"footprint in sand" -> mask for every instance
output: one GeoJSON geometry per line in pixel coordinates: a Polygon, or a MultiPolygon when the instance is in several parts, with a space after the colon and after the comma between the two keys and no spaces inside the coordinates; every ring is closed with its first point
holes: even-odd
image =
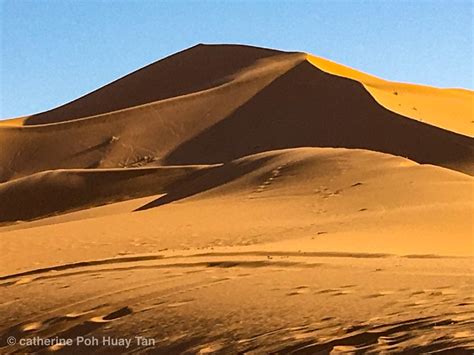
{"type": "Polygon", "coordinates": [[[110,313],[104,316],[99,316],[93,317],[88,321],[95,323],[105,323],[110,322],[128,315],[133,313],[132,309],[130,307],[126,306],[125,307],[110,313]]]}
{"type": "Polygon", "coordinates": [[[343,285],[338,288],[336,293],[332,294],[335,296],[345,295],[350,294],[356,292],[353,290],[351,290],[357,286],[358,285],[350,284],[346,284],[348,285],[343,285]]]}
{"type": "Polygon", "coordinates": [[[21,328],[23,332],[31,332],[36,331],[42,328],[43,327],[43,323],[41,322],[31,322],[33,323],[28,323],[23,325],[21,328]]]}
{"type": "Polygon", "coordinates": [[[82,316],[92,313],[92,310],[87,310],[89,311],[79,312],[72,312],[65,315],[65,318],[70,319],[76,319],[82,316]]]}
{"type": "Polygon", "coordinates": [[[338,296],[347,295],[355,292],[354,291],[349,289],[355,286],[351,285],[346,285],[348,286],[343,286],[338,288],[328,289],[319,290],[313,293],[316,294],[329,294],[332,296],[338,296]]]}
{"type": "Polygon", "coordinates": [[[456,306],[460,307],[473,306],[474,304],[474,302],[460,302],[462,303],[458,303],[456,306]]]}
{"type": "Polygon", "coordinates": [[[391,290],[383,290],[385,291],[380,291],[375,293],[364,296],[364,298],[377,298],[393,294],[395,294],[395,291],[391,290]]]}
{"type": "Polygon", "coordinates": [[[453,295],[457,293],[457,290],[451,288],[447,288],[443,287],[444,288],[426,289],[425,288],[422,292],[428,296],[436,296],[453,295]]]}
{"type": "Polygon", "coordinates": [[[207,344],[199,350],[198,354],[212,354],[223,349],[224,347],[225,346],[218,342],[215,343],[207,344]]]}
{"type": "Polygon", "coordinates": [[[338,289],[321,289],[323,290],[319,290],[313,293],[317,294],[322,294],[331,293],[338,292],[338,289]]]}
{"type": "Polygon", "coordinates": [[[334,296],[340,296],[347,295],[353,293],[353,291],[347,290],[343,290],[339,291],[335,293],[331,294],[334,296]]]}
{"type": "Polygon", "coordinates": [[[21,285],[31,283],[34,279],[30,277],[23,277],[25,278],[20,278],[19,280],[15,282],[15,285],[21,285]]]}
{"type": "Polygon", "coordinates": [[[49,352],[55,352],[60,350],[65,347],[65,344],[60,342],[57,343],[47,348],[49,352]]]}
{"type": "Polygon", "coordinates": [[[309,292],[309,287],[304,285],[302,285],[296,287],[286,294],[288,296],[293,296],[298,295],[305,294],[309,292]]]}
{"type": "MultiPolygon", "coordinates": [[[[259,193],[264,192],[265,189],[272,184],[272,182],[276,179],[281,175],[281,171],[285,166],[286,164],[279,166],[273,170],[271,172],[271,176],[267,178],[264,182],[260,184],[256,190],[252,193],[259,193]]],[[[252,199],[252,194],[248,197],[252,199]]]]}

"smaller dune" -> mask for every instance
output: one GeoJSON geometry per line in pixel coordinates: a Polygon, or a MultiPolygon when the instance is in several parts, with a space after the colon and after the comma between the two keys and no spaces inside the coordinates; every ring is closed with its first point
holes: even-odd
{"type": "Polygon", "coordinates": [[[0,222],[12,222],[20,220],[29,220],[52,215],[121,201],[139,197],[165,193],[177,183],[193,177],[210,167],[199,166],[171,167],[156,167],[128,169],[98,169],[94,170],[78,169],[48,171],[35,174],[6,183],[0,184],[0,222]]]}
{"type": "Polygon", "coordinates": [[[36,180],[20,179],[4,184],[2,212],[10,220],[37,218],[28,211],[38,211],[44,216],[141,196],[145,191],[151,196],[140,204],[135,200],[128,211],[120,209],[118,214],[103,215],[99,208],[89,208],[86,216],[77,212],[33,222],[19,223],[1,230],[1,247],[11,251],[5,258],[7,266],[22,263],[18,256],[20,249],[28,261],[34,259],[48,263],[56,259],[78,261],[77,250],[90,250],[90,246],[100,242],[108,246],[93,249],[98,257],[109,257],[135,243],[134,253],[167,248],[180,248],[255,245],[266,243],[280,243],[285,250],[326,251],[412,255],[431,254],[472,256],[472,177],[436,166],[420,165],[407,159],[365,150],[333,148],[300,148],[267,152],[238,159],[218,166],[162,169],[143,169],[71,173],[57,172],[34,175],[36,180]],[[63,243],[63,254],[47,253],[37,244],[63,243]],[[22,245],[36,246],[26,253],[22,245]],[[76,240],[75,245],[68,244],[71,238],[76,240]],[[148,246],[144,249],[140,246],[145,240],[148,246]],[[65,241],[61,235],[69,235],[65,241]]]}

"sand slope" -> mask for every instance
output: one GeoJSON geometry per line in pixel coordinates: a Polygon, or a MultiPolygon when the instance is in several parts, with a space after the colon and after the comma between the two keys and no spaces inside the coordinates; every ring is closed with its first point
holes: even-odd
{"type": "Polygon", "coordinates": [[[133,342],[131,348],[100,346],[93,350],[82,344],[73,346],[75,351],[186,353],[291,352],[301,353],[359,351],[382,352],[473,351],[471,324],[474,318],[474,301],[472,297],[472,256],[474,252],[470,231],[473,208],[471,199],[472,177],[438,167],[420,165],[405,159],[363,150],[319,148],[301,148],[259,154],[239,159],[209,170],[196,179],[141,204],[133,203],[111,215],[73,213],[15,226],[1,233],[0,247],[4,254],[0,277],[0,287],[6,296],[0,307],[3,322],[0,330],[2,351],[70,351],[70,347],[7,346],[6,337],[56,337],[105,336],[133,338],[138,335],[156,340],[153,345],[133,342]]]}
{"type": "Polygon", "coordinates": [[[474,122],[473,117],[474,111],[474,94],[471,90],[459,89],[443,89],[427,86],[387,81],[319,57],[308,55],[306,60],[325,72],[359,81],[379,104],[396,113],[442,128],[472,137],[474,133],[474,122]]]}
{"type": "Polygon", "coordinates": [[[163,258],[159,255],[140,258],[132,257],[71,266],[53,272],[44,271],[33,275],[3,280],[0,286],[5,297],[0,305],[5,327],[0,330],[2,352],[49,352],[71,353],[71,347],[22,346],[18,345],[6,347],[5,341],[10,335],[19,338],[33,336],[70,338],[107,336],[132,339],[131,347],[105,345],[92,348],[81,344],[74,346],[74,353],[143,353],[176,354],[294,353],[298,354],[366,352],[415,353],[441,352],[468,353],[474,349],[472,326],[474,312],[471,281],[472,262],[458,259],[418,259],[377,256],[370,258],[345,256],[303,255],[296,253],[231,253],[216,255],[206,249],[201,255],[163,258]],[[136,342],[136,334],[154,340],[153,344],[136,342]],[[38,298],[38,289],[49,290],[48,300],[38,298]]]}
{"type": "Polygon", "coordinates": [[[191,138],[228,115],[277,77],[295,65],[303,57],[299,54],[290,54],[257,63],[240,73],[231,82],[207,90],[95,116],[56,124],[18,127],[0,126],[0,142],[5,149],[0,150],[0,182],[45,170],[68,168],[118,168],[138,166],[152,162],[161,162],[166,154],[182,142],[191,138]]]}
{"type": "MultiPolygon", "coordinates": [[[[303,244],[304,250],[409,254],[435,254],[445,256],[472,256],[474,252],[471,233],[473,208],[472,203],[472,178],[463,174],[436,167],[420,166],[408,160],[369,151],[320,148],[302,148],[264,153],[244,158],[201,172],[196,178],[176,184],[167,190],[166,194],[133,209],[116,215],[73,221],[65,214],[63,224],[60,217],[52,218],[53,224],[48,224],[46,218],[39,227],[27,228],[29,223],[16,225],[13,230],[3,232],[0,245],[5,252],[5,267],[16,270],[26,269],[30,260],[48,260],[47,264],[62,261],[74,262],[85,255],[103,258],[122,253],[143,253],[165,248],[179,248],[246,245],[291,241],[283,245],[284,249],[300,250],[303,244]],[[43,253],[46,247],[53,244],[64,243],[60,253],[43,253]],[[28,252],[22,251],[25,245],[29,245],[28,252]]],[[[106,191],[112,191],[116,187],[112,184],[106,191]]],[[[132,179],[131,186],[138,180],[132,179]]]]}
{"type": "MultiPolygon", "coordinates": [[[[472,138],[439,128],[395,113],[381,106],[359,82],[323,72],[307,61],[305,54],[277,52],[239,46],[197,46],[145,68],[60,108],[26,119],[27,126],[0,126],[0,142],[4,148],[0,152],[0,182],[45,170],[72,168],[108,168],[127,167],[154,161],[164,164],[188,164],[219,163],[266,150],[307,146],[325,146],[369,149],[407,157],[418,162],[436,164],[472,174],[472,138]],[[190,73],[202,73],[203,64],[226,62],[207,75],[190,73]],[[128,101],[118,98],[129,86],[134,95],[128,95],[128,101]],[[79,107],[86,107],[89,111],[78,114],[79,107]],[[173,75],[173,81],[167,77],[168,69],[173,75]],[[170,82],[181,87],[169,88],[170,82]],[[130,106],[117,106],[117,101],[130,106]],[[60,120],[58,124],[46,124],[60,120]],[[95,116],[83,117],[87,113],[95,116]],[[181,77],[175,71],[182,71],[181,77]]],[[[445,102],[444,119],[458,121],[451,113],[451,107],[459,105],[445,102]]]]}
{"type": "Polygon", "coordinates": [[[105,86],[70,103],[46,112],[33,115],[25,119],[24,125],[33,125],[67,121],[83,117],[92,116],[148,103],[200,91],[221,85],[232,80],[233,76],[243,69],[252,65],[259,60],[282,53],[274,50],[244,46],[210,46],[198,45],[149,65],[105,86]],[[213,70],[205,70],[211,66],[213,70]]]}
{"type": "Polygon", "coordinates": [[[293,353],[301,354],[473,352],[474,294],[473,183],[472,92],[453,89],[446,90],[388,82],[304,53],[289,53],[245,46],[198,45],[150,65],[70,103],[49,111],[4,122],[0,126],[0,299],[0,353],[24,352],[179,354],[293,353]],[[77,343],[77,337],[131,338],[131,346],[99,344],[93,348],[77,343]],[[74,346],[24,345],[18,340],[35,338],[73,338],[74,346]],[[154,342],[138,342],[136,335],[154,342]],[[12,345],[6,340],[13,336],[18,342],[12,345]]]}
{"type": "Polygon", "coordinates": [[[193,166],[189,165],[184,167],[159,167],[120,169],[107,169],[57,170],[38,173],[6,183],[0,185],[0,198],[3,202],[0,206],[0,222],[8,222],[20,220],[28,220],[69,211],[84,209],[104,204],[113,203],[139,197],[165,193],[178,183],[183,184],[197,176],[202,170],[211,168],[211,166],[193,166]]]}

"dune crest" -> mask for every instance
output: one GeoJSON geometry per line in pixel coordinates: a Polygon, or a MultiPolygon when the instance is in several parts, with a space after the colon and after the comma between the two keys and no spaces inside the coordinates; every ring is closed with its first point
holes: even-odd
{"type": "Polygon", "coordinates": [[[464,135],[472,137],[474,133],[473,111],[474,107],[474,92],[464,89],[442,89],[428,86],[387,81],[326,59],[308,54],[306,60],[325,72],[359,81],[365,87],[378,103],[390,110],[401,115],[464,135]]]}
{"type": "MultiPolygon", "coordinates": [[[[394,112],[377,103],[364,86],[352,79],[320,70],[307,60],[307,55],[300,53],[290,53],[245,46],[221,45],[200,45],[163,59],[76,100],[52,110],[25,118],[23,126],[0,126],[0,141],[5,148],[0,151],[0,182],[18,178],[46,170],[96,168],[121,168],[152,163],[162,165],[214,164],[269,150],[310,146],[317,147],[339,147],[368,149],[403,156],[421,163],[430,163],[472,174],[474,170],[472,162],[473,142],[471,138],[394,112]]],[[[443,119],[451,119],[450,110],[456,111],[457,103],[439,100],[448,114],[443,119]]]]}
{"type": "Polygon", "coordinates": [[[474,300],[472,296],[474,248],[472,232],[474,168],[472,129],[472,92],[388,82],[314,56],[239,45],[198,45],[149,65],[76,100],[45,112],[0,123],[0,290],[0,350],[1,354],[61,352],[68,353],[161,353],[166,354],[303,353],[473,353],[474,300]],[[128,348],[98,343],[93,349],[83,344],[42,346],[11,343],[10,339],[104,337],[133,340],[138,335],[153,342],[133,342],[128,348]]]}
{"type": "Polygon", "coordinates": [[[12,126],[14,127],[23,126],[26,118],[24,117],[20,117],[22,118],[14,118],[10,119],[0,120],[0,126],[12,126]]]}

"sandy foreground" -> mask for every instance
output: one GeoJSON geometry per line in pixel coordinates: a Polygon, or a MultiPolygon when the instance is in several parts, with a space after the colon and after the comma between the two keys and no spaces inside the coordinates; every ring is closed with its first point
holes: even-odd
{"type": "Polygon", "coordinates": [[[6,122],[0,128],[0,251],[0,353],[64,353],[251,354],[284,353],[320,354],[335,353],[470,353],[474,352],[474,280],[472,118],[472,91],[439,89],[387,82],[313,56],[240,46],[199,46],[164,59],[73,102],[47,112],[6,122]],[[170,79],[178,74],[190,77],[186,84],[170,79]],[[208,74],[191,70],[208,63],[208,74]],[[407,112],[403,105],[418,108],[407,112]],[[125,96],[129,89],[137,95],[125,96]]]}

